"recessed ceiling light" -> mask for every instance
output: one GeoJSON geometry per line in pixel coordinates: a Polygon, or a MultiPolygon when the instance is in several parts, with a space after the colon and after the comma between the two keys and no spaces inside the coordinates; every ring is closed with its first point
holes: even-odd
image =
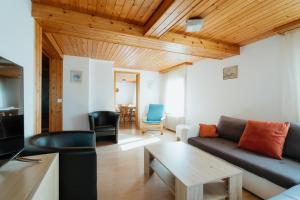
{"type": "Polygon", "coordinates": [[[199,18],[190,18],[192,19],[188,19],[186,22],[186,32],[196,32],[200,31],[203,26],[203,20],[199,18]]]}

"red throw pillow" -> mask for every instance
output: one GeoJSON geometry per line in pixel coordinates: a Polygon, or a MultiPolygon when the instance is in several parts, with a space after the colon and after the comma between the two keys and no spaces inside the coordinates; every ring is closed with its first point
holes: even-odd
{"type": "Polygon", "coordinates": [[[202,124],[200,122],[199,126],[200,126],[199,130],[200,134],[200,137],[218,137],[216,125],[212,125],[202,124]]]}
{"type": "Polygon", "coordinates": [[[240,148],[262,154],[266,156],[278,159],[282,159],[282,153],[284,144],[288,131],[290,124],[286,122],[287,123],[271,122],[267,122],[253,121],[249,120],[246,125],[246,127],[240,140],[238,145],[240,148]]]}

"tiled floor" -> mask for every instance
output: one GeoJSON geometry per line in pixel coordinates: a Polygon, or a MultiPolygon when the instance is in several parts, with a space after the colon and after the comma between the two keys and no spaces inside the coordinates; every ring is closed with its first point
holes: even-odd
{"type": "MultiPolygon", "coordinates": [[[[98,161],[98,199],[105,200],[174,200],[174,197],[163,182],[154,174],[148,181],[144,181],[143,162],[143,146],[147,144],[158,142],[166,142],[175,141],[175,134],[167,130],[164,135],[160,135],[159,131],[147,132],[144,136],[138,131],[134,129],[121,129],[120,131],[119,144],[113,144],[106,142],[99,142],[97,147],[98,161]]],[[[255,200],[259,199],[244,190],[243,195],[243,199],[248,200],[255,200]]]]}

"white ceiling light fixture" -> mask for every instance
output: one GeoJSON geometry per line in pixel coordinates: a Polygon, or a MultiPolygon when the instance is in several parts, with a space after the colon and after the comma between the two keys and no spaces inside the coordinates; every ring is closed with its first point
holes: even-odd
{"type": "Polygon", "coordinates": [[[186,32],[196,32],[200,31],[204,24],[202,19],[198,18],[191,18],[187,20],[186,23],[186,32]]]}

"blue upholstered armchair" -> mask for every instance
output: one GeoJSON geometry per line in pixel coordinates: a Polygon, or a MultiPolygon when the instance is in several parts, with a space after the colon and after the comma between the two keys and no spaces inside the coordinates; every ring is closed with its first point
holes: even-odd
{"type": "Polygon", "coordinates": [[[143,118],[142,123],[141,129],[142,133],[144,133],[148,127],[159,127],[160,129],[161,134],[163,134],[163,122],[165,117],[164,112],[164,105],[160,104],[149,104],[149,107],[147,115],[143,118]]]}

